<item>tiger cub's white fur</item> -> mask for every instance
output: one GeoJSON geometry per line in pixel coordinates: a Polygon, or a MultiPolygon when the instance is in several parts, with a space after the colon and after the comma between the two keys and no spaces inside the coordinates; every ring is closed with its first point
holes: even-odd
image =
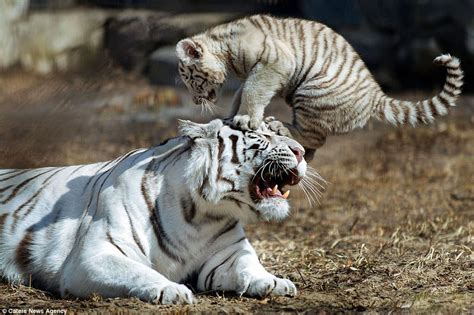
{"type": "Polygon", "coordinates": [[[395,100],[385,95],[357,53],[344,38],[325,25],[315,22],[292,18],[282,19],[264,15],[256,15],[218,26],[198,35],[180,41],[176,48],[181,78],[193,95],[194,102],[201,105],[215,102],[217,91],[224,82],[228,73],[232,72],[245,81],[236,94],[234,104],[234,115],[240,107],[239,115],[235,117],[234,123],[245,128],[257,128],[264,117],[264,109],[275,95],[281,95],[293,109],[293,120],[291,124],[275,124],[274,128],[279,129],[286,134],[288,130],[294,138],[308,148],[315,149],[323,145],[328,135],[347,132],[355,128],[364,126],[371,116],[385,120],[394,125],[408,123],[412,124],[432,122],[437,115],[445,115],[449,107],[455,105],[455,101],[461,92],[463,73],[458,59],[449,55],[443,55],[435,59],[435,63],[447,67],[447,77],[442,92],[433,98],[417,102],[395,100]]]}
{"type": "Polygon", "coordinates": [[[287,216],[289,209],[287,195],[272,187],[296,184],[305,175],[306,165],[303,149],[296,141],[270,133],[263,125],[258,131],[242,131],[226,125],[219,119],[208,124],[180,123],[181,136],[155,147],[133,151],[109,162],[66,167],[0,171],[0,275],[12,282],[31,283],[37,287],[60,293],[61,296],[87,297],[94,293],[107,297],[133,296],[154,303],[193,303],[193,293],[183,284],[192,284],[197,291],[220,290],[244,293],[251,296],[280,295],[296,295],[296,289],[291,281],[273,276],[264,269],[243,231],[243,225],[249,221],[281,219],[287,216]]]}

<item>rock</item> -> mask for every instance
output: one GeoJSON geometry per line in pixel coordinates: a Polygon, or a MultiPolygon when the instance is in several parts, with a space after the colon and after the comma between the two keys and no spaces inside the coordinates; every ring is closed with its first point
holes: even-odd
{"type": "Polygon", "coordinates": [[[41,73],[49,73],[56,70],[63,71],[81,68],[86,66],[96,59],[102,48],[104,30],[103,25],[108,15],[104,10],[80,10],[42,11],[26,14],[28,1],[8,2],[0,1],[0,6],[10,3],[14,3],[18,5],[0,11],[5,13],[0,15],[0,44],[2,48],[0,56],[0,67],[5,68],[20,63],[25,69],[41,73]]]}
{"type": "Polygon", "coordinates": [[[233,19],[237,15],[221,13],[173,14],[160,12],[128,10],[108,20],[106,26],[106,47],[110,55],[115,61],[126,69],[141,72],[145,69],[148,64],[148,59],[153,52],[158,48],[163,46],[176,44],[180,39],[202,31],[210,27],[233,19]]]}
{"type": "Polygon", "coordinates": [[[21,42],[21,38],[20,34],[22,19],[25,19],[28,10],[29,0],[19,0],[17,1],[0,1],[0,69],[9,67],[18,62],[21,50],[20,46],[21,42]]]}
{"type": "Polygon", "coordinates": [[[23,39],[22,52],[20,56],[20,62],[24,68],[29,69],[42,73],[48,73],[56,70],[63,71],[77,69],[86,66],[94,61],[98,55],[102,47],[104,31],[103,26],[107,17],[106,12],[101,10],[67,10],[69,11],[39,12],[30,15],[23,28],[22,41],[23,39]]]}
{"type": "Polygon", "coordinates": [[[30,9],[34,10],[39,9],[61,9],[70,8],[77,4],[78,1],[74,0],[30,0],[30,9]]]}
{"type": "Polygon", "coordinates": [[[149,59],[149,65],[147,71],[147,76],[152,84],[163,85],[169,85],[173,86],[179,84],[180,80],[179,75],[177,69],[178,59],[175,53],[175,46],[166,46],[158,49],[152,53],[149,59]]]}

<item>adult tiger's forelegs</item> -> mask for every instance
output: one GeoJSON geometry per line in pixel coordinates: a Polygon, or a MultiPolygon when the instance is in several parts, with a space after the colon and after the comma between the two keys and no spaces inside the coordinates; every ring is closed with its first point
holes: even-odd
{"type": "Polygon", "coordinates": [[[123,255],[122,253],[115,253],[115,249],[104,248],[104,254],[83,254],[67,263],[61,279],[61,295],[66,296],[70,294],[76,297],[89,298],[91,291],[104,297],[136,297],[146,302],[158,304],[192,304],[194,300],[192,292],[185,286],[171,281],[156,271],[123,255]]]}
{"type": "Polygon", "coordinates": [[[290,280],[279,278],[266,271],[264,267],[260,264],[257,254],[246,238],[242,239],[233,246],[227,248],[215,254],[204,266],[198,278],[198,289],[202,291],[217,290],[230,291],[255,297],[264,297],[269,295],[278,296],[295,296],[297,292],[295,285],[290,280]]]}

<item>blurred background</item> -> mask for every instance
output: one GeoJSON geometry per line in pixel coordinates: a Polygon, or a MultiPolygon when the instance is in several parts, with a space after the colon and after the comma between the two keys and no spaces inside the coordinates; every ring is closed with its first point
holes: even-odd
{"type": "MultiPolygon", "coordinates": [[[[0,5],[0,167],[25,167],[53,164],[92,162],[98,159],[107,159],[132,147],[152,145],[176,132],[175,117],[206,121],[211,118],[201,114],[201,110],[192,104],[178,77],[174,47],[178,40],[224,22],[255,13],[268,13],[278,16],[291,16],[320,21],[328,25],[340,33],[354,46],[387,93],[415,93],[413,99],[438,91],[444,81],[445,71],[432,65],[432,59],[442,53],[450,53],[459,57],[466,74],[465,92],[473,92],[472,77],[468,76],[474,69],[474,0],[445,1],[441,0],[389,0],[385,1],[351,0],[330,1],[320,0],[262,0],[258,1],[198,0],[1,0],[0,5]]],[[[239,82],[232,78],[225,87],[217,116],[227,116],[230,94],[237,89],[239,82]]],[[[274,105],[269,112],[283,118],[288,114],[287,107],[274,105]]]]}
{"type": "MultiPolygon", "coordinates": [[[[205,122],[213,117],[194,105],[178,77],[174,45],[179,40],[217,24],[255,13],[300,17],[323,22],[342,34],[357,50],[389,96],[416,101],[437,94],[444,83],[445,71],[433,65],[431,60],[442,53],[450,53],[460,58],[465,75],[464,93],[449,114],[428,126],[397,128],[371,120],[364,128],[345,135],[331,137],[317,153],[312,165],[328,182],[318,204],[309,204],[300,189],[291,191],[292,213],[286,222],[248,226],[247,232],[263,263],[272,272],[290,278],[298,286],[299,296],[293,299],[258,300],[199,295],[200,303],[192,308],[203,312],[254,313],[324,311],[325,313],[373,310],[424,313],[473,313],[474,283],[474,110],[474,0],[270,0],[264,1],[198,0],[0,0],[0,168],[21,168],[88,163],[112,159],[134,148],[154,146],[177,132],[176,118],[205,122]]],[[[51,307],[85,310],[93,308],[122,313],[123,308],[156,311],[151,305],[134,300],[61,300],[39,291],[0,284],[0,305],[51,307]]],[[[232,94],[240,84],[233,78],[227,83],[219,101],[216,116],[227,117],[232,94]]],[[[288,122],[291,118],[289,108],[281,99],[274,99],[266,112],[288,122]]],[[[166,308],[167,312],[190,312],[186,309],[166,308]]]]}

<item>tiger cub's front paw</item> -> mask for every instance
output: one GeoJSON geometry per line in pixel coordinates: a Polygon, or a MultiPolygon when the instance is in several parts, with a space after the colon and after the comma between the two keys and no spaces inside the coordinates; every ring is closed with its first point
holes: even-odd
{"type": "Polygon", "coordinates": [[[291,133],[287,127],[281,122],[277,120],[272,116],[270,116],[265,118],[264,123],[266,124],[267,128],[279,135],[282,136],[288,137],[292,137],[291,133]]]}
{"type": "Polygon", "coordinates": [[[290,280],[286,279],[281,279],[270,274],[264,277],[251,279],[246,290],[245,294],[254,297],[265,297],[270,295],[273,296],[294,296],[297,294],[297,290],[294,284],[290,280]]]}
{"type": "Polygon", "coordinates": [[[233,119],[233,126],[242,130],[255,130],[261,127],[262,121],[263,120],[253,117],[248,116],[250,115],[236,115],[233,119]]]}

